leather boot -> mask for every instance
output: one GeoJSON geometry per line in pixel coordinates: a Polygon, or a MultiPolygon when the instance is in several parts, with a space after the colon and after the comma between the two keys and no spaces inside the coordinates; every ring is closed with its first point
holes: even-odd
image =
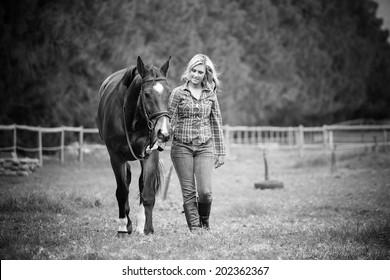
{"type": "Polygon", "coordinates": [[[196,202],[192,202],[188,203],[183,205],[183,206],[186,219],[188,226],[190,230],[191,231],[199,229],[199,216],[196,202]]]}
{"type": "Polygon", "coordinates": [[[199,215],[200,227],[204,228],[208,230],[209,230],[209,219],[211,208],[211,202],[207,203],[198,203],[198,211],[199,215]]]}

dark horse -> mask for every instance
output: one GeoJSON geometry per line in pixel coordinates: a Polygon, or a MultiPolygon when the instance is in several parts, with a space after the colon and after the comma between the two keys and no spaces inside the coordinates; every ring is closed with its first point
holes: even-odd
{"type": "MultiPolygon", "coordinates": [[[[128,161],[140,160],[141,165],[141,172],[139,180],[140,203],[144,208],[145,225],[142,231],[146,234],[153,233],[152,213],[155,202],[155,196],[161,184],[161,167],[159,163],[159,153],[170,138],[171,130],[168,112],[168,102],[170,90],[167,84],[166,77],[170,59],[159,69],[151,65],[144,65],[142,59],[138,56],[137,65],[115,72],[104,81],[100,89],[100,100],[97,117],[97,123],[100,135],[106,145],[110,158],[111,165],[117,182],[116,196],[119,208],[119,226],[118,235],[129,234],[133,231],[132,222],[129,216],[130,208],[128,200],[129,188],[131,180],[131,169],[128,161]]],[[[140,225],[137,225],[138,231],[140,225]]]]}

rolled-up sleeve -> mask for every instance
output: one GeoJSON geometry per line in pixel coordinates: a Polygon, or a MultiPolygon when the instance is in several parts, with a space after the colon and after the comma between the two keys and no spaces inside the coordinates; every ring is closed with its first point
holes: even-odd
{"type": "Polygon", "coordinates": [[[226,149],[223,132],[222,123],[222,115],[220,109],[219,103],[216,95],[214,95],[212,109],[211,107],[210,121],[215,152],[216,155],[225,155],[226,153],[226,149]]]}
{"type": "Polygon", "coordinates": [[[169,107],[168,111],[169,115],[171,118],[171,124],[174,129],[177,119],[177,112],[179,101],[179,91],[176,89],[174,89],[171,94],[169,100],[169,104],[168,102],[169,107]]]}

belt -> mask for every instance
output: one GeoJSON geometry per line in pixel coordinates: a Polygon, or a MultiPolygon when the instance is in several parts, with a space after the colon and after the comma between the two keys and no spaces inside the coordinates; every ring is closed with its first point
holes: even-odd
{"type": "Polygon", "coordinates": [[[191,144],[195,146],[206,145],[210,144],[211,140],[211,138],[210,138],[205,142],[200,142],[199,139],[195,139],[188,144],[191,144]]]}
{"type": "Polygon", "coordinates": [[[203,145],[208,144],[211,142],[211,138],[210,138],[205,142],[200,142],[200,140],[198,138],[191,141],[192,142],[185,143],[176,138],[174,138],[174,141],[180,143],[188,145],[199,146],[203,145]]]}

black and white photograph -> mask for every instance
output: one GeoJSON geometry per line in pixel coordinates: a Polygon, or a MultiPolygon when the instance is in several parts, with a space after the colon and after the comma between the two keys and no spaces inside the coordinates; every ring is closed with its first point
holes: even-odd
{"type": "MultiPolygon", "coordinates": [[[[71,264],[95,266],[95,279],[144,279],[165,277],[188,279],[254,279],[260,277],[276,279],[285,271],[283,265],[329,268],[327,262],[339,267],[345,275],[367,277],[368,270],[357,272],[367,264],[379,274],[390,262],[390,0],[4,0],[0,6],[0,258],[6,269],[5,279],[17,279],[16,265],[36,267],[29,275],[30,279],[45,279],[41,268],[56,264],[68,276],[71,264]],[[113,261],[105,270],[103,261],[113,261]]],[[[321,279],[326,276],[318,270],[302,272],[300,279],[321,279]]]]}

